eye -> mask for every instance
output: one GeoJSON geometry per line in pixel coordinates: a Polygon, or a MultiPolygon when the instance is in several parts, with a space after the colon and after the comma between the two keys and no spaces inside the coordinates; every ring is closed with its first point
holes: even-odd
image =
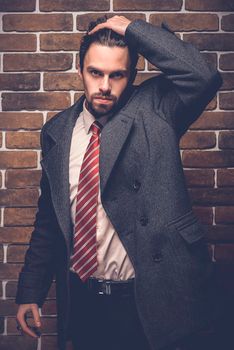
{"type": "Polygon", "coordinates": [[[119,79],[123,77],[124,76],[122,72],[117,72],[119,71],[112,73],[110,77],[114,79],[119,79]]]}
{"type": "Polygon", "coordinates": [[[101,76],[101,72],[97,70],[94,69],[90,71],[90,74],[95,77],[97,77],[101,76]]]}

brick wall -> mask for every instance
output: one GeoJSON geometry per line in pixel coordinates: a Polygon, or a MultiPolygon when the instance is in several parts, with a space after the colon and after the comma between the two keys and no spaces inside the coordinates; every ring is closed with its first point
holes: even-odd
{"type": "MultiPolygon", "coordinates": [[[[218,67],[224,80],[221,90],[209,105],[206,110],[181,141],[182,157],[189,188],[195,211],[207,228],[207,238],[212,258],[216,267],[218,284],[225,301],[231,301],[234,295],[234,146],[234,12],[234,0],[156,0],[152,1],[132,0],[0,0],[0,9],[2,18],[0,40],[0,84],[2,100],[0,114],[0,194],[0,260],[1,264],[0,273],[0,349],[48,350],[56,349],[55,340],[56,309],[54,298],[54,285],[51,289],[47,300],[41,311],[43,318],[43,337],[38,341],[17,335],[14,316],[16,312],[14,301],[17,277],[21,267],[34,220],[39,192],[38,188],[40,176],[40,154],[39,135],[42,125],[57,112],[73,104],[82,93],[82,84],[77,74],[77,53],[81,37],[89,20],[97,15],[119,13],[124,14],[131,19],[140,17],[156,25],[163,19],[186,41],[192,42],[201,50],[208,61],[218,67]]],[[[139,71],[137,83],[157,73],[153,67],[141,58],[138,65],[139,71]]],[[[220,323],[227,330],[230,319],[228,313],[224,312],[223,319],[220,323]]],[[[211,349],[210,340],[206,344],[206,350],[211,349]]]]}

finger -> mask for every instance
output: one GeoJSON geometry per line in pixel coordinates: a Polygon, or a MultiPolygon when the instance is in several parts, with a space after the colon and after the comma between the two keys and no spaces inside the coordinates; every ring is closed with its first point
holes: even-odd
{"type": "Polygon", "coordinates": [[[92,30],[88,32],[89,36],[91,34],[93,34],[97,31],[104,28],[111,28],[109,23],[107,22],[103,22],[105,23],[101,23],[95,26],[92,30]]]}
{"type": "Polygon", "coordinates": [[[35,305],[36,306],[32,306],[32,310],[34,321],[36,327],[41,327],[41,324],[39,311],[38,307],[35,305]]]}
{"type": "Polygon", "coordinates": [[[23,311],[19,311],[17,315],[17,320],[22,329],[22,331],[32,337],[37,338],[37,336],[28,326],[25,320],[25,318],[27,310],[21,310],[23,311]]]}

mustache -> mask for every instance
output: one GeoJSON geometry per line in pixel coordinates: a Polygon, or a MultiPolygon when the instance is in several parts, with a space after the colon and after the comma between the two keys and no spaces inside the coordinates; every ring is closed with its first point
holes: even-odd
{"type": "Polygon", "coordinates": [[[104,94],[95,94],[91,96],[93,97],[91,98],[96,98],[106,100],[114,100],[112,101],[116,100],[116,97],[114,95],[104,94]]]}

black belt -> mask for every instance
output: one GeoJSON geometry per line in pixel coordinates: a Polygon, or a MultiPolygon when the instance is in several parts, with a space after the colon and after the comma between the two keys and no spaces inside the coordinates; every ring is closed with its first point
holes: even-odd
{"type": "Polygon", "coordinates": [[[87,289],[93,292],[98,295],[102,295],[121,296],[128,296],[133,295],[134,291],[134,278],[122,281],[98,279],[91,277],[84,283],[87,287],[87,289]]]}

